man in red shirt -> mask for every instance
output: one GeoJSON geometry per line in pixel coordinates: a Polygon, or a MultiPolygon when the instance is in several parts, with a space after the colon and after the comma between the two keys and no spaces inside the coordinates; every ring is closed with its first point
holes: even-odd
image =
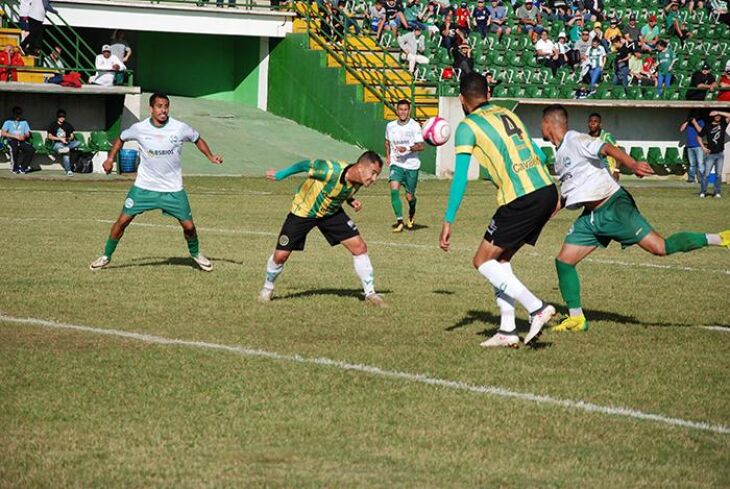
{"type": "Polygon", "coordinates": [[[720,90],[717,99],[719,101],[730,101],[730,61],[728,61],[725,67],[725,70],[719,82],[719,86],[720,90]]]}
{"type": "Polygon", "coordinates": [[[470,26],[471,14],[469,10],[467,2],[462,2],[460,7],[456,9],[456,23],[460,30],[467,36],[469,35],[471,24],[470,26]]]}

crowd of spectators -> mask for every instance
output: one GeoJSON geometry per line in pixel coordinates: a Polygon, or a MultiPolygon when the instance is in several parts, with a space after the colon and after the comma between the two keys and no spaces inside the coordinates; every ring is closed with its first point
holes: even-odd
{"type": "MultiPolygon", "coordinates": [[[[695,1],[691,0],[658,0],[655,8],[632,9],[629,1],[627,15],[619,17],[615,9],[608,9],[602,0],[480,0],[470,4],[466,2],[451,3],[447,0],[378,0],[365,11],[364,31],[379,39],[387,32],[394,36],[411,71],[417,70],[418,65],[430,63],[429,52],[422,47],[424,38],[434,40],[448,52],[452,67],[458,73],[466,73],[474,69],[473,53],[476,40],[495,34],[498,43],[518,32],[530,38],[538,65],[551,69],[554,76],[561,67],[566,67],[583,82],[589,96],[603,80],[627,88],[632,85],[655,86],[657,96],[662,96],[668,87],[676,86],[675,65],[678,59],[676,48],[680,49],[694,36],[686,23],[689,16],[703,12],[708,23],[728,22],[728,0],[695,1]],[[556,23],[562,27],[556,37],[556,23]]],[[[344,30],[360,31],[354,9],[342,0],[332,6],[325,0],[319,0],[327,15],[330,33],[342,34],[344,30]]],[[[695,82],[694,77],[690,85],[705,93],[721,85],[710,82],[695,82]]]]}

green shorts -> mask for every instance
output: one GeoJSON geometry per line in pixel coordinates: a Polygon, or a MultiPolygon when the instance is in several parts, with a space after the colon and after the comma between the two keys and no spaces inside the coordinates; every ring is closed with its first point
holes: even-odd
{"type": "Polygon", "coordinates": [[[583,246],[596,246],[607,247],[612,240],[619,242],[623,248],[636,244],[652,231],[652,227],[639,211],[632,196],[622,188],[602,205],[592,211],[585,210],[581,216],[577,219],[569,231],[564,242],[568,244],[583,246]]]}
{"type": "Polygon", "coordinates": [[[180,221],[185,221],[192,220],[192,213],[187,194],[184,190],[173,192],[160,192],[142,189],[134,185],[129,191],[125,200],[122,212],[127,215],[134,216],[150,210],[160,209],[163,213],[174,217],[180,221]]]}
{"type": "Polygon", "coordinates": [[[389,180],[398,182],[405,187],[406,192],[412,195],[415,195],[418,180],[419,170],[410,170],[394,165],[390,166],[389,180]]]}

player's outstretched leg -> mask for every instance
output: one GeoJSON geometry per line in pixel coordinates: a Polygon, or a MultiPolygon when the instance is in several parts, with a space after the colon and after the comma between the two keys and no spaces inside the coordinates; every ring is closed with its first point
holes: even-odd
{"type": "Polygon", "coordinates": [[[407,224],[407,229],[413,229],[415,224],[415,220],[416,206],[417,200],[416,196],[409,193],[407,193],[406,196],[408,202],[409,208],[409,218],[407,224]]]}
{"type": "Polygon", "coordinates": [[[403,216],[402,203],[400,197],[400,183],[396,181],[392,181],[390,184],[390,191],[391,205],[396,219],[396,223],[392,227],[394,233],[399,233],[403,231],[404,225],[403,220],[403,216]]]}
{"type": "Polygon", "coordinates": [[[283,270],[284,266],[292,251],[282,250],[276,250],[269,258],[267,261],[265,281],[258,298],[262,302],[268,302],[272,300],[275,283],[276,280],[283,270]]]}
{"type": "Polygon", "coordinates": [[[185,221],[180,221],[189,252],[191,256],[200,268],[202,270],[208,272],[212,271],[213,267],[211,261],[199,252],[199,240],[195,226],[192,220],[187,220],[185,221]]]}
{"type": "Polygon", "coordinates": [[[495,288],[495,295],[497,304],[500,310],[500,327],[496,334],[479,345],[483,347],[509,347],[518,348],[519,344],[519,337],[516,331],[514,299],[508,296],[499,289],[495,288]]]}
{"type": "Polygon", "coordinates": [[[355,271],[360,279],[362,285],[366,303],[378,307],[387,307],[381,295],[376,293],[374,285],[374,273],[372,265],[367,252],[367,245],[360,235],[342,241],[342,245],[346,247],[353,255],[353,263],[355,271]]]}
{"type": "Polygon", "coordinates": [[[117,220],[112,226],[109,237],[107,239],[103,254],[92,262],[90,265],[90,270],[98,270],[107,266],[110,262],[119,242],[121,239],[127,226],[131,223],[134,218],[135,217],[122,213],[117,220]]]}
{"type": "Polygon", "coordinates": [[[576,267],[579,262],[595,250],[597,246],[584,246],[568,244],[564,244],[558,256],[555,261],[561,295],[565,303],[569,309],[569,316],[558,325],[551,329],[554,331],[586,331],[590,327],[581,307],[580,282],[576,267]]]}
{"type": "Polygon", "coordinates": [[[710,246],[721,246],[730,248],[730,229],[716,234],[710,234],[694,232],[681,232],[675,233],[665,239],[657,233],[653,231],[646,236],[638,243],[641,248],[657,256],[666,256],[680,252],[688,252],[710,246]]]}

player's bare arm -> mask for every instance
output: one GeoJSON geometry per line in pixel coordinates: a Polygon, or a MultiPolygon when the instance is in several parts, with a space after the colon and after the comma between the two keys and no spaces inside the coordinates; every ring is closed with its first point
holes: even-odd
{"type": "Polygon", "coordinates": [[[362,203],[360,200],[353,198],[348,198],[346,202],[351,207],[356,211],[354,212],[358,212],[360,211],[362,207],[362,203]]]}
{"type": "Polygon", "coordinates": [[[206,156],[211,163],[216,164],[222,164],[223,160],[222,156],[217,154],[212,154],[212,153],[206,141],[201,137],[199,137],[195,144],[201,153],[206,156]]]}
{"type": "Polygon", "coordinates": [[[385,157],[386,155],[385,163],[386,165],[390,165],[390,141],[387,139],[385,139],[385,144],[384,142],[385,150],[385,157]]]}
{"type": "Polygon", "coordinates": [[[653,175],[654,171],[648,163],[643,161],[639,162],[637,161],[625,152],[619,148],[610,144],[604,144],[601,150],[601,154],[604,156],[610,156],[616,159],[616,161],[630,170],[637,176],[641,177],[653,175]]]}
{"type": "Polygon", "coordinates": [[[116,158],[117,154],[122,147],[124,143],[121,138],[117,138],[114,142],[108,154],[107,158],[104,162],[102,166],[103,170],[108,174],[112,171],[115,158],[116,158]]]}

